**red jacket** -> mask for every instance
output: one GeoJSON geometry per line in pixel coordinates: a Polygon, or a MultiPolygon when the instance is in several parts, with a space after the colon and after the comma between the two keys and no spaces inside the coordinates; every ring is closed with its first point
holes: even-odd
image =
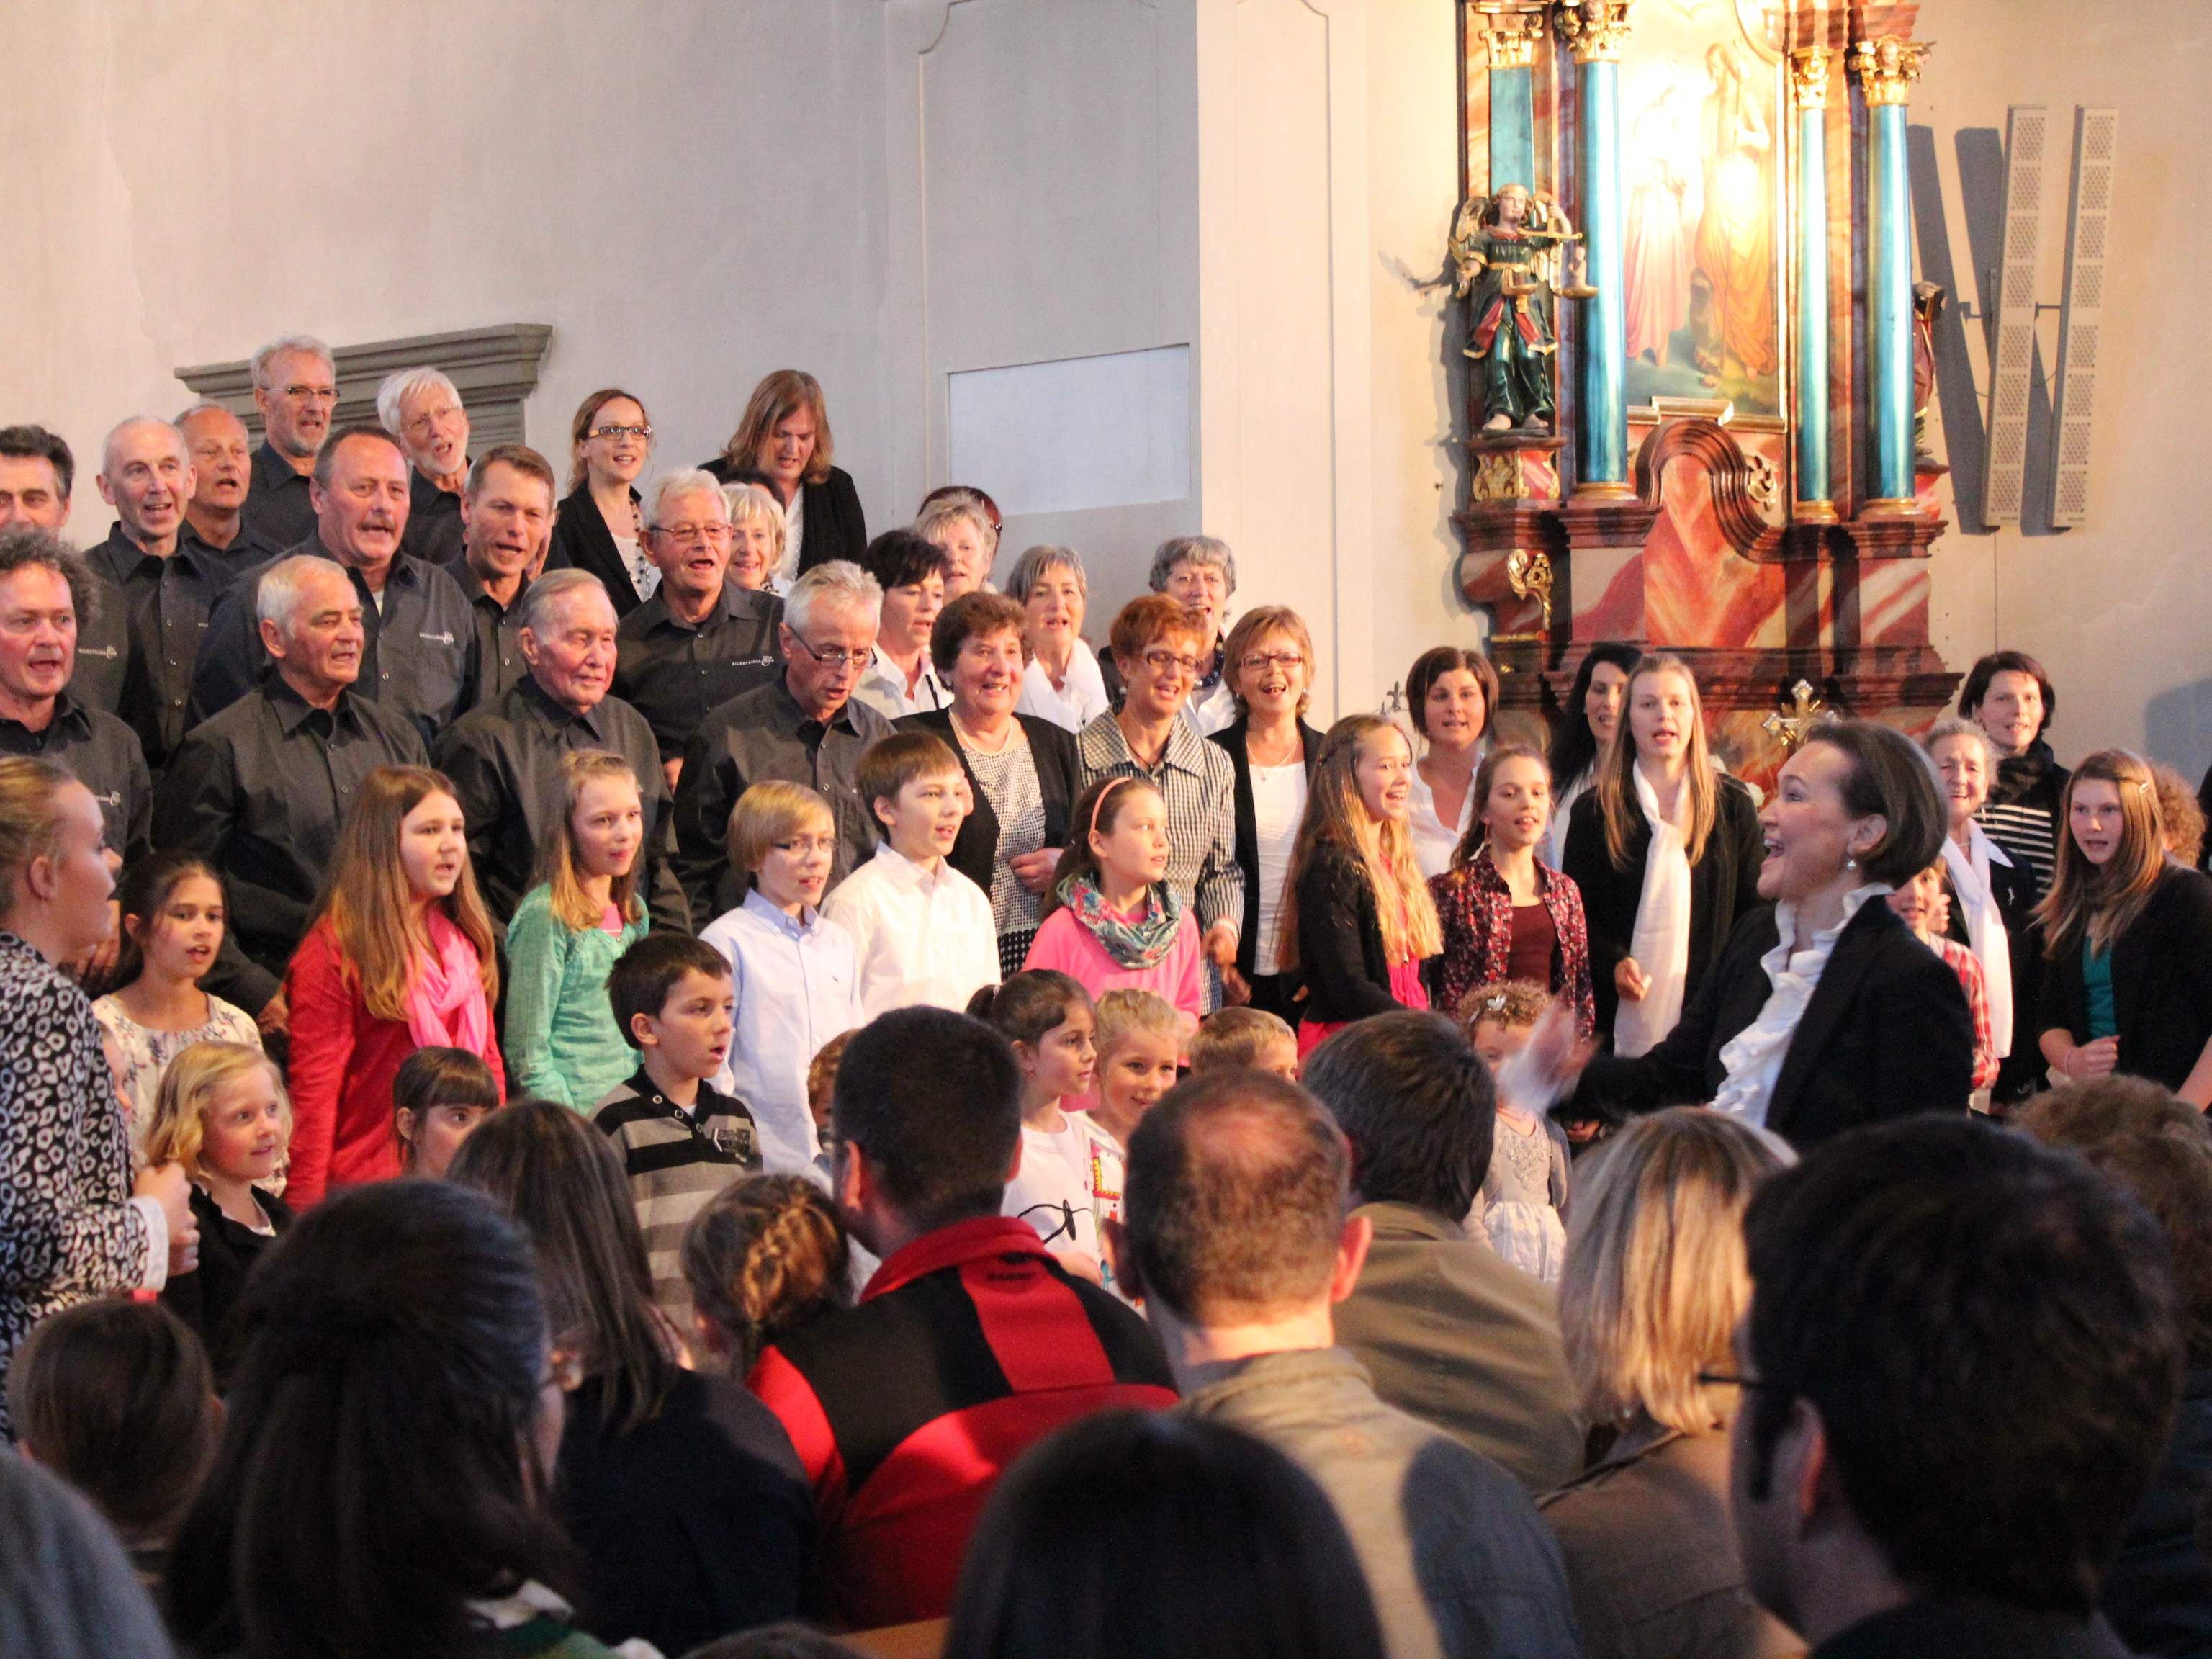
{"type": "MultiPolygon", "coordinates": [[[[418,1047],[405,1021],[377,1018],[363,1006],[356,973],[325,919],[311,929],[289,965],[285,983],[290,1041],[289,1083],[295,1115],[285,1199],[296,1211],[319,1202],[328,1190],[396,1177],[401,1170],[393,1127],[392,1082],[400,1066],[418,1047]]],[[[504,1068],[494,1030],[483,1054],[504,1098],[504,1068]]]]}
{"type": "Polygon", "coordinates": [[[1000,1474],[1028,1447],[1069,1422],[1105,1408],[1164,1409],[1176,1398],[1164,1358],[1142,1319],[1105,1291],[1063,1271],[1023,1220],[993,1216],[953,1224],[912,1242],[883,1263],[854,1308],[814,1322],[765,1352],[748,1382],[789,1432],[815,1493],[824,1576],[835,1610],[849,1628],[870,1628],[941,1617],[949,1612],[968,1539],[1000,1474]]]}

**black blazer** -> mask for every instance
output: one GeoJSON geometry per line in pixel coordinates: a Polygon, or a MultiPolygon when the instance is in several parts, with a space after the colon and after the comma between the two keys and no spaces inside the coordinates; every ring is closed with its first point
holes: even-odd
{"type": "MultiPolygon", "coordinates": [[[[230,1219],[209,1194],[195,1185],[188,1197],[200,1237],[198,1267],[192,1273],[171,1278],[160,1293],[160,1300],[200,1335],[210,1354],[219,1383],[226,1381],[239,1349],[238,1334],[229,1328],[232,1312],[257,1261],[277,1241],[230,1219]]],[[[279,1237],[289,1228],[294,1214],[281,1199],[257,1189],[256,1198],[279,1237]]]]}
{"type": "MultiPolygon", "coordinates": [[[[1260,886],[1255,809],[1248,749],[1249,718],[1242,714],[1228,727],[1208,738],[1226,751],[1232,763],[1234,781],[1235,855],[1243,878],[1243,906],[1237,963],[1237,971],[1248,980],[1253,976],[1259,929],[1260,886]]],[[[1300,719],[1297,723],[1309,787],[1318,759],[1322,735],[1300,719]]]]}
{"type": "MultiPolygon", "coordinates": [[[[562,499],[557,511],[546,562],[546,569],[574,567],[600,577],[621,620],[644,602],[586,483],[562,499]]],[[[642,500],[634,488],[630,492],[634,502],[642,500]]]]}
{"type": "MultiPolygon", "coordinates": [[[[962,824],[948,862],[988,894],[996,862],[1000,826],[995,813],[952,732],[951,709],[939,709],[903,717],[894,723],[897,729],[927,731],[944,739],[959,757],[971,790],[975,809],[962,824]]],[[[1042,717],[1017,714],[1015,718],[1028,738],[1044,805],[1047,848],[1061,848],[1066,844],[1072,805],[1079,790],[1078,754],[1073,733],[1042,717]]]]}
{"type": "MultiPolygon", "coordinates": [[[[2169,863],[2136,921],[2112,944],[2111,959],[2119,1040],[2117,1071],[2154,1079],[2170,1090],[2179,1090],[2212,1037],[2212,877],[2169,863]]],[[[2076,1043],[2088,1041],[2087,1007],[2081,945],[2078,938],[2044,964],[2039,1032],[2063,1028],[2076,1043]]]]}
{"type": "MultiPolygon", "coordinates": [[[[1600,802],[1593,789],[1574,803],[1563,854],[1564,871],[1580,889],[1586,919],[1597,1031],[1609,1039],[1620,1000],[1613,976],[1620,963],[1629,956],[1641,899],[1650,832],[1638,813],[1626,868],[1616,868],[1608,852],[1600,802]]],[[[1749,793],[1738,780],[1718,775],[1715,822],[1702,857],[1692,868],[1691,929],[1684,994],[1686,1008],[1742,915],[1761,904],[1756,884],[1764,854],[1763,837],[1749,793]]]]}
{"type": "MultiPolygon", "coordinates": [[[[862,507],[850,474],[833,465],[823,483],[801,484],[803,535],[797,569],[800,574],[819,564],[836,560],[860,562],[868,540],[862,507]]],[[[750,470],[737,467],[726,455],[702,463],[702,467],[726,484],[750,470]]]]}
{"type": "MultiPolygon", "coordinates": [[[[1932,1110],[1965,1111],[1972,1084],[1973,1039],[1970,1012],[1958,977],[1877,896],[1866,900],[1839,937],[1789,1045],[1766,1109],[1765,1125],[1802,1151],[1852,1127],[1932,1110]]],[[[1757,1018],[1773,988],[1759,961],[1779,940],[1776,912],[1764,906],[1744,915],[1669,1036],[1638,1059],[1604,1057],[1589,1063],[1568,1115],[1584,1117],[1710,1101],[1724,1081],[1722,1048],[1757,1018]]]]}
{"type": "Polygon", "coordinates": [[[1329,1024],[1356,1020],[1403,1006],[1391,993],[1389,966],[1380,927],[1375,893],[1362,866],[1346,849],[1323,842],[1315,847],[1295,888],[1298,942],[1298,974],[1309,994],[1301,1009],[1301,1023],[1329,1024]]]}

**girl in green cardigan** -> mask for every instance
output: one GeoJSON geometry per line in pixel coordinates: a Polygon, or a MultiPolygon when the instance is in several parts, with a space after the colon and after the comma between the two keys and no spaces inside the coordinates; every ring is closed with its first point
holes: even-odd
{"type": "Polygon", "coordinates": [[[609,970],[618,956],[648,930],[645,909],[635,891],[635,875],[644,835],[641,792],[629,761],[608,751],[583,750],[562,756],[564,810],[540,849],[537,884],[522,897],[507,930],[508,987],[505,1051],[514,1093],[550,1099],[588,1115],[605,1095],[635,1073],[637,1060],[615,1024],[605,989],[609,970]]]}

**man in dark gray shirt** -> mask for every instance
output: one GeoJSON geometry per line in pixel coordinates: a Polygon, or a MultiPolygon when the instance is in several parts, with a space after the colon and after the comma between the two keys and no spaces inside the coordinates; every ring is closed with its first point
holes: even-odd
{"type": "Polygon", "coordinates": [[[276,666],[253,690],[186,735],[156,792],[154,818],[156,845],[196,853],[225,877],[232,917],[216,993],[256,1012],[272,997],[322,887],[343,820],[368,774],[380,766],[428,763],[426,747],[413,721],[356,693],[365,644],[363,605],[346,571],[329,560],[296,555],[279,561],[263,574],[255,591],[261,638],[276,666]]]}
{"type": "MultiPolygon", "coordinates": [[[[70,517],[75,459],[66,441],[37,424],[0,427],[0,527],[25,521],[60,535],[70,517]]],[[[90,606],[78,604],[76,668],[68,687],[77,702],[113,714],[120,706],[128,659],[126,636],[119,605],[90,606]]]]}
{"type": "MultiPolygon", "coordinates": [[[[461,709],[475,670],[475,629],[468,600],[448,572],[399,550],[408,515],[408,464],[394,439],[376,427],[352,427],[333,435],[315,460],[313,494],[317,517],[314,534],[291,551],[332,559],[348,570],[362,605],[367,637],[356,693],[414,720],[428,742],[451,723],[461,709]]],[[[215,608],[193,674],[191,714],[197,723],[247,694],[264,675],[268,658],[256,629],[258,586],[267,566],[244,573],[215,608]]]]}
{"type": "Polygon", "coordinates": [[[464,717],[438,741],[434,763],[452,780],[469,829],[470,852],[486,905],[502,928],[534,880],[539,845],[565,806],[561,757],[572,750],[613,751],[630,763],[643,801],[645,836],[638,884],[656,927],[690,930],[683,893],[666,865],[668,793],[651,730],[635,708],[609,694],[616,654],[614,611],[599,579],[586,571],[566,568],[544,574],[526,591],[518,609],[519,640],[530,674],[500,698],[464,717]]]}
{"type": "Polygon", "coordinates": [[[260,539],[277,548],[292,548],[313,532],[315,516],[308,475],[329,431],[337,398],[335,363],[329,349],[311,337],[294,334],[269,343],[255,353],[252,362],[253,395],[263,418],[265,437],[252,456],[249,489],[241,510],[243,525],[260,539]]]}
{"type": "Polygon", "coordinates": [[[1277,1447],[1314,1479],[1334,1506],[1369,1581],[1389,1659],[1486,1659],[1493,1655],[1578,1659],[1580,1646],[1561,1553],[1527,1492],[1500,1466],[1378,1399],[1364,1367],[1335,1342],[1331,1311],[1357,1281],[1370,1232],[1364,1217],[1346,1215],[1351,1160],[1346,1141],[1328,1114],[1295,1083],[1249,1070],[1211,1074],[1178,1085],[1144,1118],[1127,1145],[1122,1219],[1103,1224],[1122,1293],[1139,1297],[1165,1351],[1187,1411],[1241,1429],[1277,1447]]]}
{"type": "Polygon", "coordinates": [[[410,509],[404,544],[406,552],[439,565],[452,565],[462,556],[465,539],[462,504],[470,468],[468,455],[471,423],[457,388],[447,376],[434,368],[422,367],[396,372],[382,381],[376,398],[379,422],[400,445],[410,460],[410,509]]]}
{"type": "Polygon", "coordinates": [[[461,503],[465,537],[462,558],[447,568],[469,600],[474,621],[476,676],[467,699],[471,709],[495,702],[527,675],[520,645],[516,610],[523,591],[548,553],[554,512],[555,481],[551,467],[538,452],[522,444],[494,446],[473,465],[461,503]]]}
{"type": "Polygon", "coordinates": [[[785,605],[779,597],[738,587],[726,579],[732,544],[726,501],[712,474],[696,469],[662,475],[646,501],[643,547],[663,576],[653,596],[621,621],[615,690],[644,714],[658,738],[664,763],[679,763],[690,738],[710,710],[778,675],[777,638],[785,605]]]}
{"type": "Polygon", "coordinates": [[[781,677],[710,710],[687,744],[676,794],[676,869],[701,925],[742,902],[745,881],[729,869],[726,840],[729,815],[750,784],[773,778],[803,784],[822,793],[832,811],[839,836],[830,884],[872,856],[877,836],[873,817],[858,789],[857,768],[862,752],[892,730],[880,714],[851,699],[870,662],[880,615],[881,589],[873,578],[849,562],[834,561],[805,572],[788,593],[777,636],[785,666],[781,677]]]}
{"type": "Polygon", "coordinates": [[[233,574],[279,556],[283,550],[246,525],[242,513],[252,477],[252,458],[246,428],[236,415],[218,403],[204,400],[190,406],[174,422],[185,438],[193,466],[194,485],[179,534],[181,543],[217,560],[233,574]]]}

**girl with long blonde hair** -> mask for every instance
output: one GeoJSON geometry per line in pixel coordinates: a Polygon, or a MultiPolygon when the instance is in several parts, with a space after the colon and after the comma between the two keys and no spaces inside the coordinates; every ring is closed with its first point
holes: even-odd
{"type": "Polygon", "coordinates": [[[314,1205],[329,1189],[397,1176],[401,1166],[392,1133],[392,1081],[400,1064],[418,1047],[447,1045],[481,1055],[504,1088],[504,1073],[490,1014],[499,988],[495,936],[470,864],[464,818],[450,781],[430,768],[379,767],[366,778],[340,832],[329,880],[286,978],[295,1125],[288,1197],[296,1208],[314,1205]]]}
{"type": "Polygon", "coordinates": [[[2212,1105],[2212,878],[2167,860],[2154,780],[2147,763],[2124,750],[2093,753],[2073,772],[2063,790],[2055,872],[2051,889],[2038,909],[2047,964],[2042,984],[2040,1049],[2058,1080],[2086,1081],[2118,1073],[2153,1078],[2200,1109],[2212,1105]]]}
{"type": "Polygon", "coordinates": [[[1338,721],[1324,737],[1286,879],[1280,926],[1284,958],[1297,961],[1307,994],[1298,1030],[1301,1058],[1343,1024],[1401,1006],[1425,1009],[1430,1006],[1420,968],[1441,951],[1441,931],[1435,906],[1418,861],[1409,822],[1413,756],[1403,731],[1377,716],[1360,714],[1338,721]]]}
{"type": "Polygon", "coordinates": [[[1757,880],[1764,850],[1755,807],[1743,787],[1717,770],[1709,750],[1698,685],[1688,666],[1677,656],[1644,656],[1629,672],[1624,715],[1595,764],[1591,788],[1573,807],[1562,866],[1583,896],[1598,1027],[1623,1057],[1640,1056],[1666,1036],[1729,938],[1738,915],[1758,905],[1757,880]]]}

